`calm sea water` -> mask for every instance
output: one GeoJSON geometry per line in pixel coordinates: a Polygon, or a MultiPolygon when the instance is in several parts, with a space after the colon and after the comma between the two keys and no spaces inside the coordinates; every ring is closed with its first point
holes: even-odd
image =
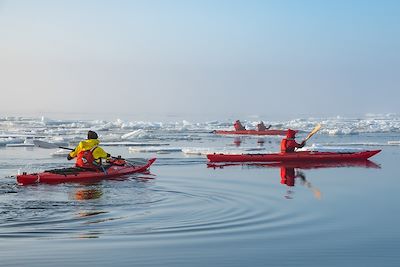
{"type": "MultiPolygon", "coordinates": [[[[204,156],[189,156],[179,152],[165,154],[147,153],[130,153],[126,147],[108,147],[109,152],[130,157],[159,157],[149,174],[142,174],[90,184],[39,185],[22,187],[15,184],[15,175],[21,168],[35,171],[70,165],[64,158],[51,157],[48,150],[37,148],[0,147],[0,266],[232,266],[400,266],[400,185],[398,171],[400,156],[400,146],[367,146],[359,145],[358,148],[383,149],[368,166],[325,167],[296,169],[304,178],[296,178],[294,186],[282,184],[279,167],[242,165],[217,167],[209,167],[204,156]]],[[[264,144],[258,138],[246,138],[236,139],[232,137],[215,137],[204,133],[197,139],[190,141],[173,141],[170,146],[179,145],[217,147],[269,146],[273,151],[278,149],[279,138],[263,138],[264,144]]],[[[315,136],[312,141],[318,143],[378,143],[383,144],[396,139],[396,135],[380,134],[339,136],[315,136]]]]}

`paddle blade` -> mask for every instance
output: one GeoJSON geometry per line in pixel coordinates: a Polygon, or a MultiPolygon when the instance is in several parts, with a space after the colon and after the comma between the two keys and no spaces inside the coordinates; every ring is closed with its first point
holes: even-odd
{"type": "Polygon", "coordinates": [[[55,143],[47,142],[40,140],[38,140],[34,139],[33,141],[34,145],[38,147],[50,149],[55,148],[59,148],[69,150],[74,150],[71,148],[65,147],[62,145],[68,145],[67,143],[63,142],[55,143]]]}
{"type": "Polygon", "coordinates": [[[304,140],[305,141],[307,141],[309,139],[316,133],[320,130],[321,126],[321,124],[318,124],[308,135],[304,140]]]}
{"type": "Polygon", "coordinates": [[[33,142],[35,146],[43,148],[58,148],[58,145],[53,143],[43,141],[34,139],[33,142]]]}

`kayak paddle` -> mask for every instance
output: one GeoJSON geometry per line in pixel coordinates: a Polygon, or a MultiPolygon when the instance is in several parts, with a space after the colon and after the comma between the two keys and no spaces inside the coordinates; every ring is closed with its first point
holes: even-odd
{"type": "Polygon", "coordinates": [[[73,151],[74,149],[66,147],[60,146],[56,143],[52,143],[39,140],[34,139],[33,141],[34,145],[38,147],[51,149],[52,148],[59,148],[73,151]]]}
{"type": "Polygon", "coordinates": [[[317,124],[315,127],[307,136],[303,141],[304,142],[308,140],[316,133],[320,130],[321,126],[321,124],[317,124]]]}
{"type": "MultiPolygon", "coordinates": [[[[56,143],[47,142],[40,140],[33,140],[34,145],[41,148],[51,149],[54,148],[59,148],[72,151],[75,149],[67,147],[60,146],[56,143]]],[[[129,158],[127,159],[123,159],[129,164],[133,165],[137,165],[143,163],[147,161],[146,159],[138,158],[129,158]]],[[[116,159],[121,159],[123,158],[119,157],[110,156],[111,158],[116,159]]]]}

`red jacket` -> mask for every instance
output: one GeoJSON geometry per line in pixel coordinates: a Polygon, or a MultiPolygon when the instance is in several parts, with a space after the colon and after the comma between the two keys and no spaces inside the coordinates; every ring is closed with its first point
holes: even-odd
{"type": "Polygon", "coordinates": [[[239,120],[238,120],[234,123],[234,127],[236,131],[239,131],[246,130],[242,124],[241,124],[239,120]]]}
{"type": "Polygon", "coordinates": [[[294,131],[290,129],[289,128],[287,134],[286,138],[282,139],[281,144],[281,153],[287,153],[294,152],[296,148],[300,148],[304,146],[304,142],[300,144],[295,141],[295,137],[296,131],[294,131]]]}

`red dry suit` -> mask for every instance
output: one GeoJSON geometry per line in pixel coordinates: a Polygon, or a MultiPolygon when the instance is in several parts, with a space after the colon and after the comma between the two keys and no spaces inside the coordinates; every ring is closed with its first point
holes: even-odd
{"type": "Polygon", "coordinates": [[[295,141],[295,139],[296,131],[289,129],[288,129],[286,138],[282,139],[281,144],[281,153],[287,153],[294,152],[296,148],[300,148],[304,146],[305,145],[305,141],[300,144],[295,141]]]}

